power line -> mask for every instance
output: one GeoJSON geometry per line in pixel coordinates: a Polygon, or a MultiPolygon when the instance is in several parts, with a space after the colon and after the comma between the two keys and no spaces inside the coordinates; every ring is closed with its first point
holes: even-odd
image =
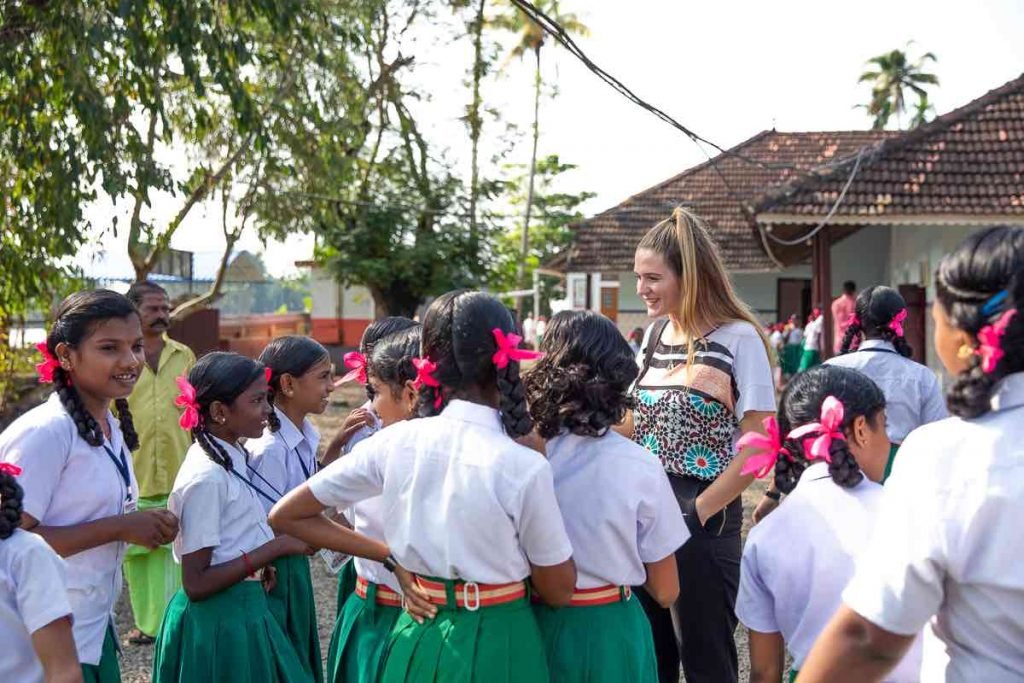
{"type": "Polygon", "coordinates": [[[510,0],[513,4],[555,39],[590,71],[627,99],[686,135],[695,143],[703,143],[715,149],[723,156],[729,156],[768,170],[789,170],[808,174],[808,169],[791,164],[765,162],[734,151],[728,150],[700,135],[671,116],[658,107],[651,104],[637,95],[628,87],[591,60],[575,42],[560,24],[527,0],[510,0]]]}

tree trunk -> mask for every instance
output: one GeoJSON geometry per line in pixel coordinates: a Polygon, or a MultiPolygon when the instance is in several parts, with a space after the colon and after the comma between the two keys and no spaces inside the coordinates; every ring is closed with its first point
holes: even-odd
{"type": "Polygon", "coordinates": [[[481,113],[482,101],[480,91],[481,82],[484,74],[484,63],[482,51],[482,33],[485,18],[484,14],[486,0],[479,0],[476,14],[473,25],[474,47],[472,102],[468,118],[471,140],[471,170],[469,211],[470,215],[469,238],[471,258],[476,259],[479,247],[479,237],[477,219],[477,207],[479,191],[479,143],[482,127],[481,113]]]}
{"type": "MultiPolygon", "coordinates": [[[[526,279],[526,265],[529,247],[529,230],[532,212],[539,133],[539,107],[542,85],[540,51],[539,45],[535,50],[536,63],[532,153],[531,158],[525,213],[521,236],[521,248],[520,260],[517,272],[517,281],[519,286],[524,289],[528,286],[526,279]]],[[[524,304],[525,299],[520,296],[517,300],[517,309],[521,320],[523,318],[524,304]]]]}

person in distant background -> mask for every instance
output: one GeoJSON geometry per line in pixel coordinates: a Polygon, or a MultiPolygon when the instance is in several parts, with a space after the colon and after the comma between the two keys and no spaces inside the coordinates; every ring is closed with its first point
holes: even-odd
{"type": "Polygon", "coordinates": [[[635,327],[630,333],[627,339],[629,345],[635,355],[639,355],[642,340],[644,335],[644,329],[640,327],[635,327]]]}
{"type": "Polygon", "coordinates": [[[857,289],[854,281],[845,281],[843,285],[843,293],[831,303],[833,326],[833,355],[840,355],[842,342],[850,320],[855,314],[855,310],[857,289]]]}
{"type": "MultiPolygon", "coordinates": [[[[168,337],[171,307],[167,292],[154,282],[133,283],[126,296],[135,305],[141,319],[146,361],[128,401],[139,438],[139,449],[131,455],[140,490],[139,509],[166,509],[167,499],[192,438],[178,426],[179,413],[173,402],[179,391],[175,379],[187,374],[197,359],[188,347],[168,337]]],[[[129,635],[129,642],[136,645],[152,645],[163,617],[165,608],[180,586],[180,568],[175,564],[169,545],[151,549],[131,544],[127,549],[123,565],[136,627],[129,635]]]]}
{"type": "Polygon", "coordinates": [[[532,315],[533,314],[528,314],[522,323],[522,331],[524,340],[534,348],[536,344],[536,322],[532,315]]]}

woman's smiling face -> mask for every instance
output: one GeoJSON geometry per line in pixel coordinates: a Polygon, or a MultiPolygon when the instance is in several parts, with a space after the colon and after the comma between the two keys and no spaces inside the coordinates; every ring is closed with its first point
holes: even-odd
{"type": "Polygon", "coordinates": [[[635,256],[634,270],[637,280],[636,288],[637,294],[644,302],[648,315],[652,317],[664,316],[677,311],[680,303],[679,278],[660,254],[648,249],[638,249],[635,256]]]}

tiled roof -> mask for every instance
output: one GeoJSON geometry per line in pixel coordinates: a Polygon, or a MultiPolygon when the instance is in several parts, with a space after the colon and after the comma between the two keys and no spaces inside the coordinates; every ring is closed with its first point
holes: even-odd
{"type": "Polygon", "coordinates": [[[873,144],[898,134],[881,131],[803,132],[793,133],[763,131],[713,160],[690,169],[626,200],[622,203],[577,225],[574,243],[567,256],[567,270],[613,272],[632,270],[635,246],[647,230],[670,215],[673,208],[681,204],[689,206],[708,221],[729,270],[771,270],[776,267],[763,249],[751,209],[761,199],[768,188],[806,177],[808,172],[846,157],[864,146],[873,144]],[[739,158],[735,154],[767,164],[766,168],[739,158]]]}
{"type": "MultiPolygon", "coordinates": [[[[980,216],[997,215],[1024,215],[1024,79],[1024,75],[961,107],[903,135],[887,140],[865,157],[835,215],[839,217],[886,217],[956,215],[980,216]]],[[[769,194],[757,207],[758,215],[822,217],[833,207],[852,170],[853,159],[847,160],[823,176],[798,181],[769,194]]]]}

